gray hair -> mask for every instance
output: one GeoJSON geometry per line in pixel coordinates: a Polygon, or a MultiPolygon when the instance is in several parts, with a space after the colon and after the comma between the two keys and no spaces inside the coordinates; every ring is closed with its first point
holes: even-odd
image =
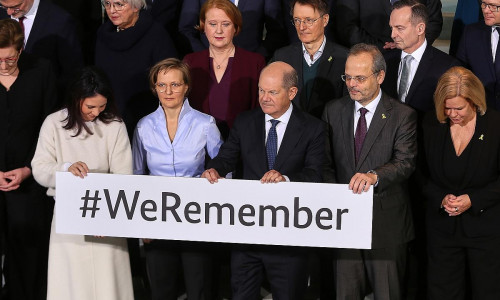
{"type": "Polygon", "coordinates": [[[355,56],[363,53],[367,53],[371,55],[373,60],[372,71],[374,73],[378,72],[383,70],[385,73],[386,69],[386,63],[384,58],[382,54],[376,46],[374,45],[367,44],[363,43],[360,43],[355,45],[349,50],[348,57],[353,56],[355,56]]]}
{"type": "Polygon", "coordinates": [[[293,87],[298,87],[298,75],[295,69],[291,68],[293,69],[286,71],[283,72],[283,82],[282,86],[287,90],[288,90],[293,87]]]}
{"type": "MultiPolygon", "coordinates": [[[[146,0],[123,0],[124,3],[126,3],[130,4],[131,7],[137,9],[145,9],[147,7],[146,0]]],[[[160,1],[162,0],[157,0],[160,1]]]]}

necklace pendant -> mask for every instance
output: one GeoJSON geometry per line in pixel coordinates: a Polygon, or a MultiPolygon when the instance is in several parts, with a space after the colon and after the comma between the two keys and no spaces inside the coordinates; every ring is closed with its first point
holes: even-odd
{"type": "Polygon", "coordinates": [[[215,68],[220,69],[220,65],[216,65],[218,66],[215,68]]]}

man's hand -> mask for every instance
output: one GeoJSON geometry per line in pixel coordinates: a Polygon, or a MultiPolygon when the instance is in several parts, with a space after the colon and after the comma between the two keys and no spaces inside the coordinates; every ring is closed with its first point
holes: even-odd
{"type": "Polygon", "coordinates": [[[201,174],[201,178],[205,178],[212,184],[217,182],[219,181],[217,180],[222,178],[219,174],[215,169],[211,168],[206,170],[201,174]]]}
{"type": "Polygon", "coordinates": [[[88,167],[84,162],[79,161],[77,162],[72,164],[68,169],[68,171],[72,173],[73,175],[78,176],[81,178],[83,178],[88,175],[86,174],[89,172],[89,168],[88,167]]]}
{"type": "Polygon", "coordinates": [[[362,194],[360,193],[365,192],[369,191],[370,186],[375,184],[377,181],[377,175],[370,173],[356,173],[351,179],[350,183],[349,184],[349,189],[353,191],[353,193],[362,194]]]}
{"type": "Polygon", "coordinates": [[[24,168],[20,168],[16,169],[0,174],[0,191],[11,191],[17,189],[24,180],[30,176],[31,176],[31,171],[32,170],[27,167],[22,167],[24,168]]]}
{"type": "Polygon", "coordinates": [[[285,177],[279,172],[275,170],[271,170],[267,172],[266,172],[261,179],[261,183],[275,183],[282,182],[286,181],[285,177]]]}

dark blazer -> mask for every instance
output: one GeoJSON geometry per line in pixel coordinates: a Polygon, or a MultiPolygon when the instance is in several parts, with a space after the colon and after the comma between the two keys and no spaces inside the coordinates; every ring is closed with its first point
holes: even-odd
{"type": "MultiPolygon", "coordinates": [[[[429,111],[434,109],[433,95],[438,81],[442,74],[450,68],[454,66],[461,65],[459,61],[443,52],[433,47],[428,43],[418,67],[405,100],[405,103],[421,113],[429,111]]],[[[387,52],[384,56],[387,64],[386,76],[381,88],[392,98],[398,99],[397,86],[399,66],[401,59],[401,50],[387,52]]]]}
{"type": "MultiPolygon", "coordinates": [[[[284,175],[288,176],[291,182],[322,182],[321,172],[324,162],[326,127],[322,121],[309,115],[294,107],[275,161],[274,169],[284,175]]],[[[209,162],[207,168],[215,168],[222,177],[235,169],[240,158],[243,168],[242,179],[259,180],[268,170],[265,142],[265,116],[260,107],[253,110],[242,113],[236,120],[227,141],[223,144],[217,156],[209,162]]]]}
{"type": "MultiPolygon", "coordinates": [[[[346,47],[350,47],[360,42],[377,45],[381,51],[386,42],[392,42],[391,33],[389,22],[392,7],[389,0],[372,0],[368,1],[356,0],[337,0],[336,9],[336,37],[338,42],[346,47]]],[[[426,30],[426,38],[431,45],[437,39],[441,32],[442,28],[443,20],[441,11],[442,5],[440,0],[416,0],[426,5],[429,16],[429,19],[426,30]]]]}
{"type": "Polygon", "coordinates": [[[460,216],[463,231],[467,237],[479,237],[497,235],[500,227],[500,173],[500,132],[498,128],[500,123],[500,113],[489,109],[484,116],[477,115],[475,132],[467,147],[471,147],[470,157],[465,177],[462,182],[451,182],[444,176],[443,155],[455,155],[455,153],[445,153],[444,148],[447,139],[451,139],[449,122],[439,123],[434,112],[429,112],[424,121],[424,145],[430,177],[424,189],[427,200],[427,223],[430,228],[449,234],[453,234],[456,226],[457,217],[450,217],[440,208],[443,198],[448,194],[460,195],[468,194],[471,200],[472,206],[460,216]]]}
{"type": "Polygon", "coordinates": [[[347,57],[347,49],[337,44],[327,41],[324,50],[320,59],[317,74],[315,78],[311,95],[309,101],[307,101],[305,92],[303,92],[303,69],[304,59],[301,42],[295,43],[280,49],[276,51],[271,61],[282,61],[288,63],[297,71],[299,79],[298,86],[299,90],[293,102],[298,105],[303,110],[319,118],[321,117],[323,110],[325,104],[330,100],[339,98],[347,94],[346,86],[340,77],[345,72],[345,64],[347,57]]]}
{"type": "MultiPolygon", "coordinates": [[[[265,65],[265,60],[261,55],[247,51],[241,48],[236,47],[231,74],[231,81],[229,97],[229,103],[226,120],[230,129],[237,115],[243,111],[249,110],[258,106],[258,82],[260,73],[265,65]]],[[[190,66],[190,70],[192,85],[189,100],[192,107],[204,113],[211,114],[208,101],[210,81],[210,67],[209,50],[207,49],[202,51],[186,55],[184,61],[190,66]]]]}
{"type": "Polygon", "coordinates": [[[491,49],[491,27],[484,24],[484,20],[470,25],[465,27],[457,52],[457,58],[479,78],[485,87],[487,104],[489,108],[500,109],[500,87],[496,87],[496,85],[500,85],[500,78],[496,76],[491,49]]]}
{"type": "Polygon", "coordinates": [[[365,139],[358,163],[355,165],[354,142],[354,101],[348,96],[330,102],[326,105],[323,118],[329,125],[329,143],[328,147],[334,169],[325,173],[325,181],[347,184],[355,173],[373,170],[378,174],[379,183],[374,192],[373,203],[372,248],[382,248],[395,246],[409,241],[414,237],[407,185],[407,180],[415,169],[417,149],[417,115],[414,110],[383,93],[372,120],[365,139]]]}
{"type": "MultiPolygon", "coordinates": [[[[39,56],[50,60],[53,65],[54,70],[59,80],[59,88],[64,89],[68,79],[70,78],[74,71],[83,66],[83,57],[81,44],[77,32],[76,22],[70,14],[58,6],[47,1],[40,1],[33,25],[31,31],[24,49],[25,52],[39,56]]],[[[11,18],[7,15],[5,10],[0,10],[0,19],[11,18]]]]}
{"type": "MultiPolygon", "coordinates": [[[[234,44],[249,51],[257,52],[266,57],[270,57],[276,49],[285,45],[287,41],[287,35],[286,30],[282,22],[282,13],[280,1],[274,0],[239,0],[238,7],[243,17],[243,25],[239,34],[234,37],[234,44]],[[266,30],[265,41],[263,39],[264,25],[266,30]]],[[[192,52],[200,51],[207,48],[209,44],[206,36],[198,31],[194,27],[199,24],[199,14],[201,7],[207,0],[184,0],[181,11],[179,23],[179,30],[189,41],[192,52]]]]}

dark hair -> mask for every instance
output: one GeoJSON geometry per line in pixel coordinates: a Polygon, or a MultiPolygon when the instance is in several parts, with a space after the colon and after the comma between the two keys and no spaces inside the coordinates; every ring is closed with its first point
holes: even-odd
{"type": "Polygon", "coordinates": [[[324,15],[329,13],[329,6],[326,0],[293,0],[291,1],[290,2],[290,14],[293,18],[294,7],[296,3],[300,4],[301,5],[308,5],[319,11],[320,15],[324,15]]]}
{"type": "Polygon", "coordinates": [[[16,21],[10,18],[6,19],[0,20],[0,48],[5,48],[13,46],[18,52],[23,48],[24,42],[24,34],[20,24],[16,21]]]}
{"type": "Polygon", "coordinates": [[[400,9],[406,7],[410,7],[411,11],[411,17],[410,19],[413,26],[417,25],[419,23],[423,23],[427,25],[428,19],[428,13],[425,5],[414,0],[401,0],[393,4],[392,10],[400,9]]]}
{"type": "Polygon", "coordinates": [[[223,10],[225,14],[229,17],[235,29],[235,36],[238,35],[241,30],[243,22],[241,13],[239,9],[230,1],[226,0],[207,0],[202,6],[200,10],[200,25],[195,27],[201,32],[204,32],[205,28],[206,14],[209,9],[213,8],[217,8],[223,10]]]}
{"type": "Polygon", "coordinates": [[[78,136],[84,128],[88,134],[93,134],[86,124],[83,118],[81,109],[82,103],[86,98],[93,97],[99,94],[108,100],[105,108],[96,119],[97,119],[106,124],[115,121],[122,122],[121,118],[118,116],[117,109],[109,80],[101,70],[94,66],[90,66],[82,69],[72,81],[69,85],[67,100],[65,107],[68,112],[68,116],[62,121],[67,123],[63,127],[64,129],[69,130],[76,128],[77,132],[74,136],[78,136]]]}
{"type": "Polygon", "coordinates": [[[150,69],[149,78],[150,89],[155,96],[158,96],[156,89],[156,85],[159,73],[161,72],[165,73],[171,70],[179,70],[182,74],[183,82],[188,86],[188,90],[186,91],[185,96],[189,95],[191,88],[191,82],[189,66],[184,62],[176,58],[167,58],[157,63],[150,69]]]}
{"type": "Polygon", "coordinates": [[[356,56],[363,53],[366,53],[371,55],[373,60],[372,68],[372,72],[375,73],[383,70],[385,73],[386,69],[386,63],[384,58],[379,49],[374,45],[362,43],[360,43],[351,47],[348,54],[348,57],[352,56],[356,56]]]}

